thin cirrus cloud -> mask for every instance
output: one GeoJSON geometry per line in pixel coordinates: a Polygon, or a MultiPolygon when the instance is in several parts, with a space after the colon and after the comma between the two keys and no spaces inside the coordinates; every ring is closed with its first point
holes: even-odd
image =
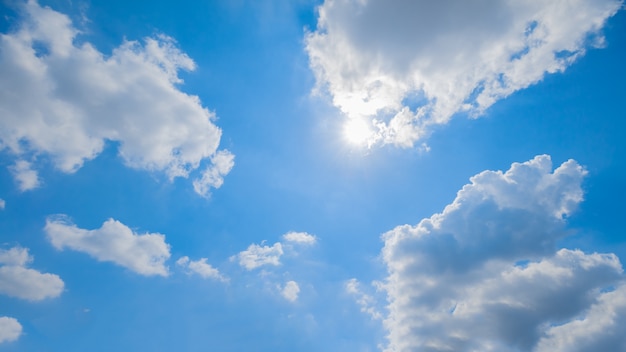
{"type": "Polygon", "coordinates": [[[54,247],[60,250],[67,248],[86,253],[100,261],[111,262],[144,276],[152,276],[157,275],[166,276],[170,273],[164,263],[170,258],[170,246],[165,241],[165,236],[157,233],[138,234],[122,223],[113,219],[106,220],[99,229],[89,230],[79,228],[68,220],[66,216],[56,216],[47,218],[44,230],[49,240],[54,247]]]}
{"type": "Polygon", "coordinates": [[[28,253],[28,248],[14,247],[7,250],[0,248],[0,294],[4,294],[9,296],[32,301],[39,301],[48,298],[58,297],[62,292],[64,288],[64,283],[58,275],[47,273],[42,273],[36,270],[27,267],[33,260],[32,256],[28,253]]]}
{"type": "Polygon", "coordinates": [[[85,162],[94,158],[105,148],[106,141],[117,143],[119,154],[127,166],[153,171],[162,171],[171,179],[178,177],[188,177],[191,172],[202,167],[207,168],[197,181],[200,187],[195,187],[200,194],[207,195],[210,187],[220,187],[223,177],[232,167],[232,155],[227,151],[217,152],[222,132],[213,122],[215,115],[202,105],[198,97],[184,93],[177,87],[183,82],[178,76],[178,70],[194,70],[194,61],[177,48],[173,39],[163,35],[143,39],[143,43],[126,40],[109,54],[102,53],[88,42],[76,40],[80,32],[67,16],[31,0],[22,5],[23,17],[16,30],[0,35],[0,111],[3,117],[0,121],[0,148],[9,150],[17,160],[12,169],[21,190],[33,189],[39,185],[35,162],[42,157],[50,159],[55,167],[64,172],[70,173],[79,169],[85,162]],[[206,179],[206,174],[212,175],[217,167],[217,178],[206,179]],[[230,156],[230,162],[224,166],[223,159],[230,156]]]}
{"type": "Polygon", "coordinates": [[[0,343],[9,342],[14,341],[18,339],[22,332],[22,326],[15,318],[3,316],[4,317],[0,317],[0,343]]]}
{"type": "Polygon", "coordinates": [[[215,268],[207,262],[208,258],[202,258],[198,260],[194,261],[187,256],[183,256],[176,261],[176,264],[180,267],[187,269],[189,273],[194,273],[204,278],[210,278],[218,280],[224,282],[228,282],[228,278],[221,274],[218,269],[215,268]]]}
{"type": "Polygon", "coordinates": [[[440,213],[424,219],[415,226],[400,226],[383,235],[384,245],[382,256],[390,274],[382,285],[388,296],[387,316],[383,323],[388,332],[388,351],[424,350],[429,351],[520,351],[579,351],[579,343],[602,350],[621,350],[626,343],[623,319],[606,312],[624,312],[625,306],[622,264],[614,254],[584,253],[579,250],[557,249],[557,242],[566,236],[566,219],[583,199],[581,183],[587,172],[573,160],[567,161],[553,171],[550,156],[542,155],[523,163],[514,163],[507,172],[485,171],[476,175],[458,193],[455,200],[440,213]]]}
{"type": "Polygon", "coordinates": [[[622,0],[572,0],[555,2],[547,1],[481,1],[345,0],[326,0],[319,8],[317,29],[306,36],[305,45],[319,87],[329,92],[335,105],[352,121],[368,121],[372,129],[368,144],[382,143],[408,147],[425,138],[432,126],[447,123],[455,113],[465,112],[476,117],[497,101],[539,81],[547,74],[563,71],[590,48],[604,46],[604,39],[600,31],[606,20],[622,7],[622,0]]]}

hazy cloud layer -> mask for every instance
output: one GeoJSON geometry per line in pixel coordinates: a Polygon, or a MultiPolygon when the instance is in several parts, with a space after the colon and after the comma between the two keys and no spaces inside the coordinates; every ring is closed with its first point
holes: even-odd
{"type": "Polygon", "coordinates": [[[4,316],[0,318],[0,343],[14,341],[18,339],[22,332],[22,327],[20,323],[14,318],[4,316]]]}
{"type": "Polygon", "coordinates": [[[157,233],[138,234],[122,223],[113,219],[106,220],[101,228],[93,230],[82,229],[68,221],[65,216],[49,217],[44,229],[50,241],[54,247],[60,250],[67,248],[86,253],[100,261],[112,262],[116,264],[127,268],[139,274],[148,276],[155,275],[168,276],[168,269],[164,263],[170,256],[170,246],[165,241],[165,236],[157,233]]]}
{"type": "MultiPolygon", "coordinates": [[[[127,166],[154,171],[163,171],[170,177],[188,177],[190,172],[204,165],[210,170],[219,167],[219,181],[231,169],[210,162],[210,158],[221,158],[217,152],[222,131],[213,124],[214,114],[202,106],[198,97],[184,93],[177,86],[183,82],[178,76],[178,70],[193,70],[196,64],[177,48],[173,39],[163,35],[147,38],[143,42],[125,41],[109,54],[102,53],[88,42],[77,40],[78,31],[67,16],[31,0],[24,4],[21,10],[25,17],[15,31],[0,36],[0,148],[6,148],[18,158],[28,157],[36,159],[42,156],[49,157],[57,168],[64,172],[73,172],[102,151],[107,140],[119,143],[119,153],[127,166]]],[[[38,185],[37,176],[32,164],[19,159],[13,169],[21,190],[32,189],[38,185]]],[[[201,194],[206,195],[209,188],[217,184],[203,181],[204,176],[198,181],[204,184],[201,194]]]]}
{"type": "Polygon", "coordinates": [[[34,301],[57,297],[61,294],[64,288],[64,283],[58,275],[46,273],[42,273],[36,270],[27,267],[34,259],[29,255],[28,249],[19,247],[14,247],[8,250],[0,249],[0,294],[3,294],[14,297],[34,301]]]}
{"type": "Polygon", "coordinates": [[[484,171],[475,176],[459,191],[455,200],[440,213],[424,219],[416,226],[400,226],[384,235],[385,245],[382,254],[389,271],[384,287],[388,295],[388,314],[384,323],[389,335],[388,351],[572,351],[576,338],[591,346],[606,346],[601,350],[620,350],[617,338],[626,334],[620,319],[605,313],[611,309],[624,310],[623,288],[605,294],[623,280],[621,263],[614,254],[587,254],[577,250],[557,249],[556,242],[567,234],[564,219],[573,212],[582,200],[581,183],[586,171],[573,160],[569,160],[553,171],[550,157],[543,155],[524,163],[514,163],[507,172],[484,171]],[[608,332],[601,334],[581,328],[593,324],[603,324],[608,332]],[[582,321],[575,320],[582,316],[587,317],[582,321]]]}
{"type": "Polygon", "coordinates": [[[605,45],[600,31],[606,20],[619,10],[622,0],[519,1],[507,0],[463,1],[453,0],[437,1],[417,0],[326,0],[319,8],[317,30],[306,36],[306,49],[319,86],[329,92],[335,105],[351,119],[364,119],[372,123],[372,134],[369,143],[389,143],[406,147],[425,137],[432,125],[445,123],[457,112],[464,111],[474,115],[480,114],[498,100],[541,80],[546,74],[563,71],[589,48],[605,45]]]}

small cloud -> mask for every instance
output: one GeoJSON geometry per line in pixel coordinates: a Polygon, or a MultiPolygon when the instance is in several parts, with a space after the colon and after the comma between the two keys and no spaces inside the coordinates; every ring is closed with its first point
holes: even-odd
{"type": "Polygon", "coordinates": [[[22,332],[22,326],[15,318],[3,316],[4,317],[0,317],[0,343],[8,342],[12,342],[18,339],[22,332]]]}
{"type": "Polygon", "coordinates": [[[228,278],[224,277],[217,269],[213,267],[207,262],[207,258],[202,258],[196,261],[191,261],[188,256],[183,256],[176,261],[176,264],[181,267],[185,268],[191,272],[195,273],[199,275],[204,278],[209,278],[216,279],[223,282],[227,282],[228,278]]]}
{"type": "Polygon", "coordinates": [[[231,260],[238,259],[240,265],[247,270],[252,270],[261,266],[268,265],[272,265],[276,266],[280,265],[280,258],[283,254],[282,244],[278,242],[271,246],[252,244],[245,250],[232,257],[231,260]]]}
{"type": "Polygon", "coordinates": [[[345,287],[346,292],[356,298],[356,302],[360,307],[361,312],[365,313],[371,316],[372,319],[381,319],[384,317],[382,315],[375,306],[376,300],[371,296],[366,294],[361,290],[359,281],[355,277],[346,282],[345,287]]]}
{"type": "Polygon", "coordinates": [[[14,177],[18,184],[18,188],[22,191],[26,191],[31,190],[36,188],[40,186],[40,181],[38,175],[36,171],[32,169],[32,164],[24,160],[18,160],[10,169],[14,177]]]}
{"type": "Polygon", "coordinates": [[[281,295],[286,299],[291,302],[295,302],[298,298],[300,290],[299,285],[294,281],[288,281],[282,289],[281,291],[281,295]]]}
{"type": "Polygon", "coordinates": [[[205,197],[209,196],[210,189],[213,188],[217,189],[221,187],[224,181],[224,177],[230,172],[234,165],[234,155],[227,150],[223,150],[215,154],[211,159],[212,164],[204,170],[201,177],[193,181],[193,185],[195,192],[205,197]]]}
{"type": "Polygon", "coordinates": [[[4,210],[6,205],[6,204],[5,200],[0,198],[0,210],[4,210]]]}
{"type": "Polygon", "coordinates": [[[306,245],[312,245],[316,243],[317,239],[317,237],[313,235],[309,234],[305,232],[289,232],[283,235],[283,239],[288,242],[306,245]]]}
{"type": "Polygon", "coordinates": [[[64,283],[58,275],[41,272],[25,267],[34,260],[28,253],[28,249],[20,247],[14,247],[8,250],[0,249],[0,293],[15,297],[32,301],[36,301],[59,296],[62,292],[64,288],[64,283]]]}
{"type": "Polygon", "coordinates": [[[165,236],[158,233],[137,234],[121,222],[111,219],[104,222],[101,228],[93,230],[82,229],[71,223],[64,216],[48,217],[44,230],[53,246],[60,250],[67,248],[86,253],[100,261],[112,262],[145,276],[157,275],[168,276],[168,270],[164,263],[170,256],[170,246],[165,241],[165,236]]]}

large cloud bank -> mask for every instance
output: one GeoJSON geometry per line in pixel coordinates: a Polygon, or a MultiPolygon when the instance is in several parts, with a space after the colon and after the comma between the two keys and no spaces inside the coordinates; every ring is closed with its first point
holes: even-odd
{"type": "Polygon", "coordinates": [[[388,295],[388,315],[384,322],[389,338],[388,351],[610,351],[624,350],[626,346],[626,331],[623,317],[626,310],[626,294],[621,263],[614,254],[584,253],[579,250],[557,249],[557,242],[566,236],[565,218],[573,212],[582,200],[581,182],[587,172],[573,160],[567,161],[553,171],[550,156],[542,155],[523,163],[514,163],[507,172],[485,171],[475,176],[459,191],[455,200],[440,213],[424,219],[416,226],[402,225],[384,235],[383,258],[390,274],[383,285],[388,295]]]}
{"type": "Polygon", "coordinates": [[[446,123],[455,113],[464,111],[476,116],[498,100],[539,81],[547,74],[563,71],[589,48],[604,45],[600,31],[607,19],[617,12],[622,4],[621,0],[516,1],[510,0],[459,1],[397,0],[327,0],[320,6],[317,29],[306,37],[306,48],[319,85],[327,89],[335,105],[351,119],[373,121],[370,144],[382,142],[406,147],[423,138],[432,125],[446,123]]]}
{"type": "MultiPolygon", "coordinates": [[[[222,131],[213,123],[214,114],[202,106],[198,97],[181,92],[177,86],[182,82],[178,75],[179,70],[194,70],[195,63],[176,47],[174,40],[163,35],[145,39],[143,43],[135,41],[125,41],[107,56],[88,43],[77,39],[78,31],[67,16],[31,0],[21,7],[23,19],[15,30],[0,36],[0,148],[9,150],[16,158],[16,165],[12,168],[22,190],[34,189],[39,183],[32,162],[44,157],[50,159],[55,167],[64,172],[73,172],[102,151],[108,141],[118,142],[119,154],[129,167],[164,172],[169,178],[188,177],[190,172],[204,166],[209,174],[216,174],[210,158],[228,159],[226,150],[216,157],[222,131]]],[[[202,188],[195,187],[199,193],[206,195],[209,187],[220,187],[222,177],[232,168],[232,156],[228,167],[220,166],[213,182],[206,181],[206,176],[201,176],[197,182],[202,188]]]]}

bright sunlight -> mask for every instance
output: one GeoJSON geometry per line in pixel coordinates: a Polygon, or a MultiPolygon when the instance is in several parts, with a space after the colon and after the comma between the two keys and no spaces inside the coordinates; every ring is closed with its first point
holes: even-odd
{"type": "Polygon", "coordinates": [[[344,138],[350,143],[356,145],[361,145],[366,143],[371,136],[372,132],[369,125],[367,121],[362,119],[352,118],[353,119],[348,119],[344,125],[344,138]]]}

